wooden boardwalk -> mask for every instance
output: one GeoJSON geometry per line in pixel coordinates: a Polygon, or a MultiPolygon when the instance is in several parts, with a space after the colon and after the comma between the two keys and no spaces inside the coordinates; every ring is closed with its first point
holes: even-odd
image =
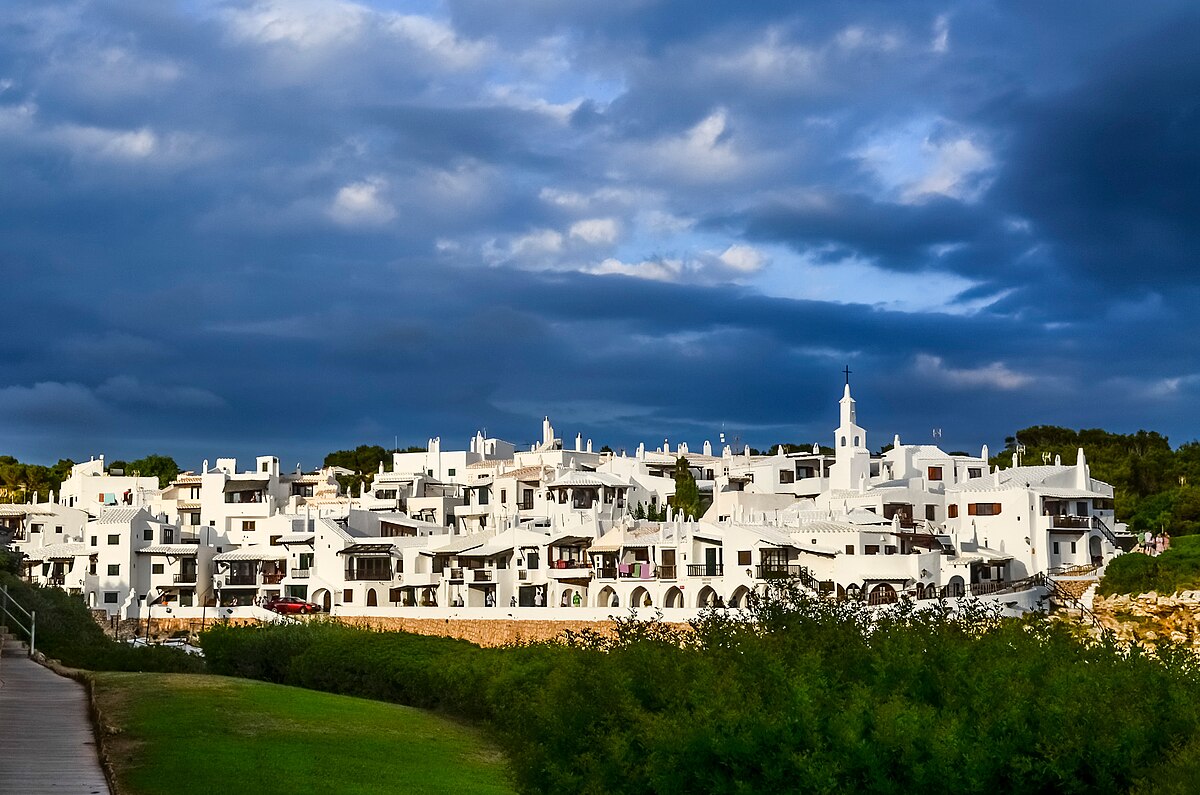
{"type": "Polygon", "coordinates": [[[46,793],[77,795],[111,795],[100,765],[89,715],[86,691],[81,684],[53,673],[17,651],[10,640],[0,659],[0,793],[35,795],[46,793]]]}

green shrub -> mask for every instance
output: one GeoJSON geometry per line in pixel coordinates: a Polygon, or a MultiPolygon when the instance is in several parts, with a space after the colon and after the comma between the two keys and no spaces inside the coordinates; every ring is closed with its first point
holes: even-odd
{"type": "Polygon", "coordinates": [[[171,647],[134,647],[110,639],[95,621],[80,597],[70,595],[60,589],[32,586],[15,576],[0,572],[0,585],[6,585],[12,598],[27,610],[36,611],[37,619],[36,649],[68,666],[100,671],[203,672],[206,666],[203,659],[171,647]]]}
{"type": "Polygon", "coordinates": [[[1079,640],[1068,628],[1039,619],[1003,620],[983,609],[917,611],[909,604],[882,615],[859,606],[810,600],[785,589],[757,607],[753,624],[716,612],[683,631],[652,622],[620,621],[614,638],[583,632],[556,642],[487,650],[457,640],[355,629],[330,623],[249,628],[217,627],[202,638],[214,670],[438,709],[486,721],[504,744],[518,785],[528,792],[893,792],[1118,793],[1183,779],[1193,767],[1175,749],[1200,746],[1200,680],[1195,657],[1167,645],[1152,657],[1139,650],[1079,640]]]}
{"type": "Polygon", "coordinates": [[[1200,536],[1184,536],[1171,538],[1171,547],[1156,558],[1139,553],[1130,553],[1118,556],[1108,564],[1098,589],[1102,595],[1119,594],[1136,594],[1153,591],[1163,594],[1169,594],[1184,590],[1200,588],[1200,536]]]}

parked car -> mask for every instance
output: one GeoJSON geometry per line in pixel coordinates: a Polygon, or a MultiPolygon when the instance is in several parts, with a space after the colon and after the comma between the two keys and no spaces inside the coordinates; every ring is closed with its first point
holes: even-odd
{"type": "Polygon", "coordinates": [[[321,610],[320,606],[296,597],[277,597],[270,600],[265,605],[267,609],[282,614],[302,614],[315,613],[321,610]]]}

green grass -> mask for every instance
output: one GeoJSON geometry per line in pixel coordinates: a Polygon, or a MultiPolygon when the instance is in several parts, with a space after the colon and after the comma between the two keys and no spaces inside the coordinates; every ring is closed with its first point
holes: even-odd
{"type": "Polygon", "coordinates": [[[259,795],[310,793],[511,793],[503,756],[480,731],[425,711],[386,703],[228,677],[181,674],[91,673],[99,710],[111,730],[105,741],[122,795],[148,795],[160,793],[255,793],[259,795]]]}

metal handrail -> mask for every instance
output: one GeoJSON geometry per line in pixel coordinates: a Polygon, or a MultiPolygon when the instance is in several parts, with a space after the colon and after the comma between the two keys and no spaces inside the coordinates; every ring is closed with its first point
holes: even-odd
{"type": "Polygon", "coordinates": [[[29,637],[29,657],[33,656],[36,650],[35,644],[36,640],[36,610],[32,611],[27,610],[21,605],[10,597],[7,584],[0,588],[3,597],[0,603],[0,608],[6,617],[10,620],[29,637]],[[29,626],[27,627],[8,609],[10,605],[14,606],[27,616],[29,626]]]}

